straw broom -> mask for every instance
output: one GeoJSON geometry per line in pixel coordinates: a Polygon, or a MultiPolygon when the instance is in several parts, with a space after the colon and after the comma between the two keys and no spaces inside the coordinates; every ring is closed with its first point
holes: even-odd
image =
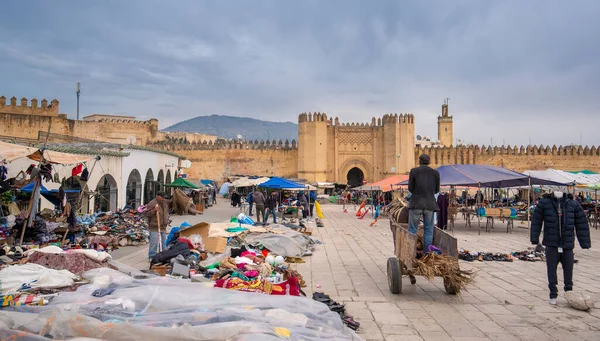
{"type": "Polygon", "coordinates": [[[414,274],[426,277],[430,282],[436,277],[443,277],[449,285],[457,289],[457,293],[463,288],[473,282],[475,276],[473,271],[469,270],[461,270],[457,261],[454,257],[446,256],[433,253],[428,253],[421,258],[414,261],[415,269],[414,274]]]}

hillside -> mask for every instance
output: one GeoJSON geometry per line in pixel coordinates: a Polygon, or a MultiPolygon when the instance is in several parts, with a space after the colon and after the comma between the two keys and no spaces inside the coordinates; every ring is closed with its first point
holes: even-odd
{"type": "Polygon", "coordinates": [[[277,122],[265,121],[251,118],[220,115],[211,115],[207,116],[200,116],[180,122],[162,130],[168,132],[179,132],[198,133],[214,135],[224,138],[235,138],[240,134],[243,139],[252,140],[287,140],[297,139],[298,129],[298,125],[291,122],[277,122]]]}

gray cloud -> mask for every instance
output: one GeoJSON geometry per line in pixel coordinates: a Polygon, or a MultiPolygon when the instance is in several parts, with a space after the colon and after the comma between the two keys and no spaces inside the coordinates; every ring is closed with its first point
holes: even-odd
{"type": "Polygon", "coordinates": [[[158,117],[162,127],[196,116],[217,113],[293,122],[302,111],[324,111],[345,121],[364,121],[391,112],[414,112],[418,134],[436,136],[436,120],[443,98],[450,97],[450,109],[455,118],[455,137],[470,142],[524,144],[559,144],[578,143],[582,133],[584,144],[600,144],[598,117],[600,78],[600,47],[596,36],[600,29],[600,3],[592,1],[439,1],[346,1],[260,2],[146,1],[58,2],[13,0],[3,4],[7,14],[0,23],[0,93],[9,96],[59,98],[62,112],[75,116],[74,84],[82,81],[82,112],[125,113],[142,117],[158,117]]]}

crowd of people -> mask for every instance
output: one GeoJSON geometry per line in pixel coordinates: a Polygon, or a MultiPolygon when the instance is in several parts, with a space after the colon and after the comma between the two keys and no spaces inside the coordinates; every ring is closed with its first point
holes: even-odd
{"type": "Polygon", "coordinates": [[[270,191],[260,188],[252,188],[248,193],[243,195],[233,188],[230,196],[232,207],[241,207],[244,205],[248,205],[248,215],[253,217],[255,212],[257,221],[266,225],[268,219],[272,216],[272,222],[277,224],[277,211],[292,208],[297,209],[303,219],[314,216],[314,208],[317,196],[315,191],[283,192],[275,190],[270,191]]]}

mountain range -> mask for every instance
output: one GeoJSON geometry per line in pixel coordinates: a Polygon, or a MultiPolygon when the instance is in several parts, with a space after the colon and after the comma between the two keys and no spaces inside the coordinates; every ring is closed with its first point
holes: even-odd
{"type": "Polygon", "coordinates": [[[215,114],[206,116],[200,116],[177,123],[162,130],[168,132],[179,132],[198,133],[214,135],[227,139],[242,136],[242,139],[253,140],[283,140],[281,141],[297,139],[298,133],[298,124],[291,122],[273,122],[244,117],[239,117],[215,114]]]}

